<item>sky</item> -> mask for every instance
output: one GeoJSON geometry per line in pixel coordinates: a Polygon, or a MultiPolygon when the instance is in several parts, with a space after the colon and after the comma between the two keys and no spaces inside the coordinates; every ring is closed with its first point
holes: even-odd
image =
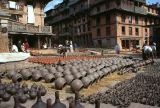
{"type": "MultiPolygon", "coordinates": [[[[50,9],[54,8],[55,5],[62,2],[64,0],[52,0],[50,3],[49,2],[45,8],[45,12],[46,11],[50,9]]],[[[151,4],[154,3],[159,2],[160,4],[160,0],[147,0],[147,3],[151,4]]]]}

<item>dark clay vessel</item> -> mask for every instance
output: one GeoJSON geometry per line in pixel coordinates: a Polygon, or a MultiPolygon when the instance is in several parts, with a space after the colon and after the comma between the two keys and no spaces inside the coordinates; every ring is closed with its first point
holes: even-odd
{"type": "Polygon", "coordinates": [[[59,92],[57,90],[55,93],[55,103],[50,107],[53,108],[66,108],[66,104],[65,106],[64,104],[60,102],[59,96],[59,92]]]}

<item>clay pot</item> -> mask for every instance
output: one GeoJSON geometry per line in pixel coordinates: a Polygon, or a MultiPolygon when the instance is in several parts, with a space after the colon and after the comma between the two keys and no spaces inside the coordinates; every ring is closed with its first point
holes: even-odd
{"type": "Polygon", "coordinates": [[[0,84],[1,82],[1,78],[4,78],[6,76],[6,72],[0,72],[0,84]]]}
{"type": "Polygon", "coordinates": [[[80,71],[80,72],[83,77],[86,76],[87,72],[85,71],[80,71]]]}
{"type": "Polygon", "coordinates": [[[90,80],[91,82],[91,84],[95,82],[96,80],[92,74],[91,74],[87,76],[90,80]]]}
{"type": "Polygon", "coordinates": [[[29,90],[28,87],[28,85],[24,83],[22,86],[22,88],[24,92],[24,94],[27,94],[29,90]]]}
{"type": "Polygon", "coordinates": [[[50,99],[47,99],[47,108],[51,108],[52,104],[52,99],[48,98],[50,99]]]}
{"type": "Polygon", "coordinates": [[[17,73],[12,76],[12,80],[14,83],[19,82],[21,82],[23,79],[22,75],[18,73],[17,73]]]}
{"type": "Polygon", "coordinates": [[[57,69],[58,72],[63,72],[65,70],[60,66],[58,66],[57,69]]]}
{"type": "Polygon", "coordinates": [[[54,74],[56,79],[64,76],[63,75],[61,72],[60,72],[58,72],[54,74]]]}
{"type": "Polygon", "coordinates": [[[101,101],[97,100],[95,102],[95,108],[100,108],[100,102],[101,101]]]}
{"type": "Polygon", "coordinates": [[[96,80],[98,80],[99,76],[99,75],[96,71],[95,73],[94,71],[93,76],[95,79],[96,80]]]}
{"type": "Polygon", "coordinates": [[[75,100],[74,107],[72,108],[84,108],[84,107],[81,103],[80,105],[79,98],[79,93],[77,91],[75,94],[75,100]]]}
{"type": "Polygon", "coordinates": [[[17,73],[14,71],[9,71],[7,72],[7,76],[9,79],[13,78],[11,77],[17,73]]]}
{"type": "Polygon", "coordinates": [[[46,96],[44,95],[48,92],[47,91],[44,86],[41,85],[39,88],[40,93],[41,91],[41,96],[46,96]]]}
{"type": "Polygon", "coordinates": [[[37,95],[37,91],[35,89],[31,89],[30,94],[29,92],[30,99],[35,99],[37,95]]]}
{"type": "Polygon", "coordinates": [[[71,86],[72,91],[80,91],[78,90],[82,89],[83,85],[82,81],[78,79],[74,79],[76,80],[72,81],[71,86]]]}
{"type": "Polygon", "coordinates": [[[5,102],[10,100],[11,95],[6,92],[5,92],[2,98],[3,102],[4,100],[5,102]]]}
{"type": "Polygon", "coordinates": [[[67,108],[65,104],[61,103],[60,99],[59,98],[59,92],[57,90],[55,93],[55,100],[54,104],[49,108],[67,108]]]}
{"type": "Polygon", "coordinates": [[[14,96],[14,108],[27,108],[25,107],[21,105],[20,106],[19,97],[18,96],[14,96]]]}
{"type": "Polygon", "coordinates": [[[38,85],[37,85],[34,83],[31,87],[31,89],[36,89],[37,90],[38,89],[38,85]]]}
{"type": "Polygon", "coordinates": [[[88,77],[83,77],[81,80],[83,84],[84,88],[86,88],[90,85],[91,81],[88,77]]]}
{"type": "Polygon", "coordinates": [[[17,81],[14,85],[15,89],[18,90],[20,89],[20,83],[18,82],[17,81]]]}
{"type": "Polygon", "coordinates": [[[73,73],[74,78],[77,79],[81,79],[82,77],[81,73],[80,73],[76,72],[78,73],[73,73]]]}
{"type": "Polygon", "coordinates": [[[25,94],[21,94],[20,96],[19,94],[19,100],[21,103],[25,103],[26,102],[28,98],[25,94]]]}
{"type": "MultiPolygon", "coordinates": [[[[0,90],[1,90],[5,89],[5,85],[0,82],[0,90]]],[[[0,79],[1,79],[1,78],[0,77],[0,79]]]]}
{"type": "Polygon", "coordinates": [[[74,80],[74,76],[72,75],[67,75],[64,77],[68,85],[74,80]]]}
{"type": "Polygon", "coordinates": [[[65,75],[70,75],[72,73],[68,70],[66,70],[62,73],[65,75]]]}
{"type": "Polygon", "coordinates": [[[2,98],[5,92],[3,89],[0,89],[0,98],[2,98]]]}
{"type": "Polygon", "coordinates": [[[54,75],[52,74],[46,74],[46,76],[44,78],[46,83],[50,83],[54,81],[55,79],[54,75]]]}
{"type": "Polygon", "coordinates": [[[59,78],[55,80],[55,88],[58,90],[62,90],[62,89],[67,83],[65,79],[63,78],[59,78]]]}
{"type": "Polygon", "coordinates": [[[47,107],[46,103],[43,102],[41,98],[41,93],[42,92],[38,91],[37,96],[37,101],[34,105],[33,104],[31,108],[47,108],[47,107]]]}
{"type": "Polygon", "coordinates": [[[10,88],[9,94],[10,93],[11,95],[15,95],[17,91],[18,90],[14,87],[10,88]]]}
{"type": "Polygon", "coordinates": [[[38,72],[34,73],[33,73],[32,77],[33,81],[39,82],[38,81],[42,80],[42,75],[38,72]]]}
{"type": "Polygon", "coordinates": [[[23,70],[21,71],[21,75],[22,75],[24,80],[30,80],[32,77],[32,73],[28,70],[23,70]]]}

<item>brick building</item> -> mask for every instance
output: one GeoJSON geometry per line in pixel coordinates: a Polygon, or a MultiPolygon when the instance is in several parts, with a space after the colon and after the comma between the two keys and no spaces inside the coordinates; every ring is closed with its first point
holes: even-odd
{"type": "Polygon", "coordinates": [[[27,39],[29,43],[31,48],[41,48],[41,45],[45,42],[47,42],[48,46],[51,46],[51,40],[53,36],[51,27],[49,26],[44,26],[44,17],[45,15],[43,10],[45,5],[52,0],[42,0],[44,1],[38,0],[0,0],[0,25],[2,29],[1,28],[0,35],[0,45],[1,47],[0,52],[8,52],[13,44],[17,44],[21,39],[22,43],[25,39],[27,39]],[[2,40],[2,44],[1,42],[2,40]]]}
{"type": "Polygon", "coordinates": [[[81,46],[98,47],[113,48],[116,44],[117,42],[121,47],[121,49],[126,50],[131,50],[137,47],[137,46],[141,47],[143,45],[144,41],[149,41],[149,37],[153,35],[152,30],[147,26],[149,25],[160,24],[160,16],[159,16],[157,7],[151,5],[147,5],[145,0],[65,0],[60,4],[59,4],[53,9],[47,12],[46,11],[47,16],[45,20],[46,20],[46,24],[50,25],[53,27],[53,31],[56,32],[57,36],[60,40],[71,39],[73,40],[73,42],[78,44],[81,46]]]}

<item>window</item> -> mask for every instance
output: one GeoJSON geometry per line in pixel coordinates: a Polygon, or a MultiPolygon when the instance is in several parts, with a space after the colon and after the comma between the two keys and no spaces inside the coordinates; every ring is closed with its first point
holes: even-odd
{"type": "Polygon", "coordinates": [[[96,20],[96,25],[99,25],[100,23],[100,18],[99,16],[96,20]]]}
{"type": "Polygon", "coordinates": [[[106,27],[106,36],[108,36],[111,34],[110,30],[111,32],[110,27],[106,27]]]}
{"type": "Polygon", "coordinates": [[[86,20],[84,16],[83,21],[84,23],[86,20]]]}
{"type": "Polygon", "coordinates": [[[136,36],[140,35],[139,34],[139,28],[136,28],[135,31],[136,36]]]}
{"type": "Polygon", "coordinates": [[[125,35],[125,26],[122,26],[122,34],[125,35]]]}
{"type": "Polygon", "coordinates": [[[153,21],[151,18],[149,22],[150,22],[150,26],[153,22],[153,21]]]}
{"type": "Polygon", "coordinates": [[[147,25],[147,21],[148,21],[146,17],[145,19],[145,25],[147,25]]]}
{"type": "Polygon", "coordinates": [[[121,20],[124,24],[125,23],[126,17],[125,15],[122,15],[121,20]]]}
{"type": "Polygon", "coordinates": [[[122,49],[129,49],[129,40],[121,40],[122,49]]]}
{"type": "Polygon", "coordinates": [[[35,23],[35,19],[34,10],[32,5],[29,5],[27,6],[28,10],[28,23],[35,23]]]}
{"type": "Polygon", "coordinates": [[[9,8],[16,9],[17,9],[17,7],[16,2],[12,1],[9,1],[9,8]]]}
{"type": "Polygon", "coordinates": [[[129,19],[129,23],[132,23],[132,16],[129,16],[128,19],[129,19]]]}
{"type": "Polygon", "coordinates": [[[97,12],[100,12],[100,7],[98,5],[97,10],[97,12]]]}
{"type": "Polygon", "coordinates": [[[146,27],[145,32],[145,36],[148,36],[148,29],[146,27]]]}
{"type": "Polygon", "coordinates": [[[132,35],[132,27],[129,27],[129,35],[132,35]]]}
{"type": "Polygon", "coordinates": [[[110,16],[108,14],[106,17],[106,25],[110,24],[110,16]]]}
{"type": "Polygon", "coordinates": [[[135,19],[135,23],[138,24],[138,17],[136,15],[135,19]]]}
{"type": "Polygon", "coordinates": [[[83,32],[85,32],[86,28],[85,29],[85,25],[83,25],[83,32]]]}
{"type": "Polygon", "coordinates": [[[98,27],[97,32],[97,36],[101,36],[101,31],[98,27]]]}

